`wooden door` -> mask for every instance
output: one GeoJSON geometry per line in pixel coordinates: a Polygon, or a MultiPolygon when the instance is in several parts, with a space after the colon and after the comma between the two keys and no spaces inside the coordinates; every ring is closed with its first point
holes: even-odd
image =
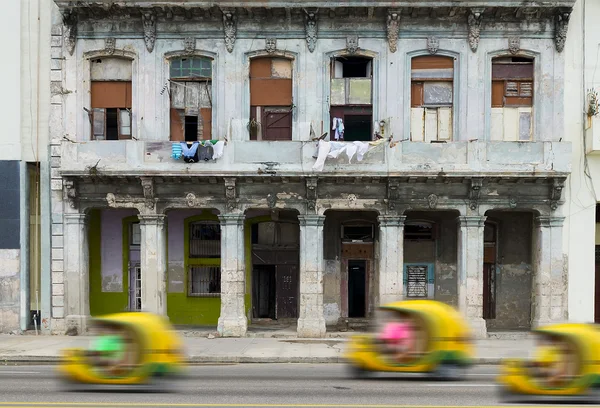
{"type": "Polygon", "coordinates": [[[298,274],[298,265],[277,265],[276,279],[277,293],[277,319],[288,318],[298,318],[298,293],[299,289],[298,274]]]}

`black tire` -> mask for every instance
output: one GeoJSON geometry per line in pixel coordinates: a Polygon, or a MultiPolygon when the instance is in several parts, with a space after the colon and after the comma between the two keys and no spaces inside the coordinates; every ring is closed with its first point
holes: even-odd
{"type": "Polygon", "coordinates": [[[461,365],[450,363],[443,363],[438,365],[432,374],[432,377],[437,380],[444,381],[459,381],[464,380],[466,368],[461,365]]]}
{"type": "Polygon", "coordinates": [[[349,366],[348,370],[352,379],[365,379],[369,377],[370,376],[370,372],[362,367],[357,365],[349,365],[349,366]]]}

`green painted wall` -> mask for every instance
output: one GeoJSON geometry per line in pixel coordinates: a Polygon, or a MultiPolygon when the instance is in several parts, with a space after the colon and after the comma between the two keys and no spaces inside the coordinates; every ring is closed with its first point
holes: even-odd
{"type": "MultiPolygon", "coordinates": [[[[89,257],[90,289],[90,312],[92,316],[96,316],[105,314],[122,312],[128,307],[127,274],[124,269],[123,278],[123,292],[102,292],[102,277],[101,272],[102,268],[101,259],[101,210],[91,210],[89,214],[88,229],[89,257]]],[[[128,242],[128,236],[124,236],[124,249],[128,242]]],[[[127,265],[125,260],[124,265],[127,265]]]]}

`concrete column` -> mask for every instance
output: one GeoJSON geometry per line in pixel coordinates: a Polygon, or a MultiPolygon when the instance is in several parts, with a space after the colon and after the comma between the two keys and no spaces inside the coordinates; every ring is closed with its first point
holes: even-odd
{"type": "Polygon", "coordinates": [[[404,224],[406,216],[378,216],[380,232],[379,239],[380,254],[379,259],[379,304],[382,305],[401,300],[403,295],[403,267],[404,263],[403,250],[404,224]]]}
{"type": "Polygon", "coordinates": [[[300,310],[297,328],[298,336],[313,338],[324,337],[326,332],[323,304],[323,273],[324,269],[323,248],[323,227],[326,216],[316,215],[304,215],[298,217],[300,224],[300,310]]]}
{"type": "Polygon", "coordinates": [[[534,273],[532,281],[532,326],[536,327],[551,323],[566,321],[567,317],[567,277],[563,255],[562,240],[564,217],[554,217],[543,216],[535,218],[535,226],[533,244],[533,253],[534,273]]]}
{"type": "Polygon", "coordinates": [[[70,332],[76,331],[79,335],[87,331],[87,319],[90,314],[89,291],[89,250],[87,224],[87,215],[80,213],[64,213],[64,243],[65,275],[64,281],[66,300],[66,330],[70,332]]]}
{"type": "Polygon", "coordinates": [[[222,337],[242,337],[246,335],[248,323],[245,311],[245,264],[244,225],[245,216],[241,214],[224,214],[219,217],[221,224],[221,310],[217,330],[222,337]]]}
{"type": "Polygon", "coordinates": [[[483,271],[484,239],[484,230],[485,216],[460,216],[458,219],[459,224],[458,233],[458,251],[457,264],[459,309],[463,314],[467,320],[473,331],[473,335],[477,338],[487,338],[486,322],[483,318],[483,271]]]}
{"type": "Polygon", "coordinates": [[[164,214],[155,214],[151,215],[138,215],[140,223],[141,239],[140,258],[141,274],[142,278],[141,287],[141,292],[142,310],[165,316],[167,315],[167,292],[166,288],[167,270],[167,258],[165,216],[164,214]]]}

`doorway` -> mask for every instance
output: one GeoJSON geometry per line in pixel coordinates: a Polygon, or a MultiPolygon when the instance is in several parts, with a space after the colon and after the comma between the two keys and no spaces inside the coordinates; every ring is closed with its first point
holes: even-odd
{"type": "Polygon", "coordinates": [[[595,316],[594,323],[600,323],[600,245],[596,245],[595,248],[595,316]]]}
{"type": "Polygon", "coordinates": [[[129,244],[128,283],[128,306],[130,311],[141,311],[142,307],[141,280],[140,250],[141,238],[140,222],[134,222],[129,225],[129,244]]]}
{"type": "Polygon", "coordinates": [[[254,318],[265,318],[276,319],[276,265],[255,265],[253,269],[253,274],[254,280],[253,285],[255,298],[253,303],[255,305],[254,318]]]}
{"type": "Polygon", "coordinates": [[[353,318],[364,318],[366,315],[366,260],[348,260],[348,317],[353,318]]]}
{"type": "Polygon", "coordinates": [[[486,221],[484,229],[484,253],[483,276],[483,319],[496,319],[496,269],[497,247],[497,227],[495,223],[486,221]]]}

